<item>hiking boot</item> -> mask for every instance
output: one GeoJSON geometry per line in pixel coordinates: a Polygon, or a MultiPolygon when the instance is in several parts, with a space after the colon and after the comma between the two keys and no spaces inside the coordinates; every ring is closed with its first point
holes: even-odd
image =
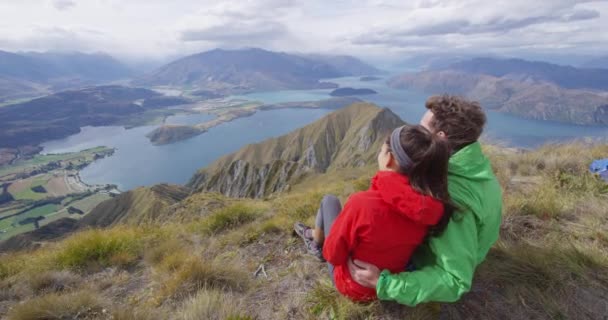
{"type": "Polygon", "coordinates": [[[294,232],[304,240],[311,240],[313,239],[312,234],[312,229],[301,222],[296,222],[294,225],[294,232]]]}
{"type": "Polygon", "coordinates": [[[312,233],[313,229],[300,222],[296,222],[294,225],[294,233],[303,239],[306,249],[307,253],[315,257],[321,261],[325,261],[322,255],[322,252],[317,243],[313,240],[312,233]]]}
{"type": "Polygon", "coordinates": [[[304,240],[307,253],[313,256],[322,262],[326,262],[322,254],[322,250],[314,240],[308,239],[304,240]]]}

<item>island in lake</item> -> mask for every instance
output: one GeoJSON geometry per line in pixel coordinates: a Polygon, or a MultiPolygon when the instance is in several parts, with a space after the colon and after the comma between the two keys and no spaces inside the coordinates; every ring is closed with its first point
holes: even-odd
{"type": "Polygon", "coordinates": [[[361,76],[359,80],[362,81],[368,82],[369,81],[374,81],[381,80],[381,78],[380,77],[372,76],[363,76],[362,78],[361,76]]]}
{"type": "Polygon", "coordinates": [[[295,108],[306,109],[339,109],[357,102],[361,102],[361,100],[353,97],[336,97],[318,101],[293,102],[273,104],[262,104],[257,102],[227,101],[202,102],[190,109],[190,112],[207,113],[213,114],[217,116],[216,118],[205,122],[193,125],[176,125],[166,124],[159,127],[145,136],[155,145],[162,145],[169,144],[188,139],[201,134],[218,125],[239,118],[250,116],[259,110],[269,110],[295,108]]]}
{"type": "Polygon", "coordinates": [[[371,89],[363,88],[354,88],[347,87],[343,88],[340,88],[335,90],[330,93],[331,96],[337,97],[341,97],[359,95],[366,95],[377,94],[377,92],[371,89]]]}

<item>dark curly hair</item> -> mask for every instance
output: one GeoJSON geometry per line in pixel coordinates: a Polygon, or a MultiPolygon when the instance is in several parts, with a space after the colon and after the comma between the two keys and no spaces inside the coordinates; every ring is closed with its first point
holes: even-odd
{"type": "Polygon", "coordinates": [[[446,135],[452,150],[456,151],[478,140],[482,132],[486,122],[486,116],[479,103],[474,101],[470,101],[460,96],[446,95],[431,96],[426,102],[425,107],[431,111],[434,115],[430,125],[434,132],[443,131],[446,135]]]}

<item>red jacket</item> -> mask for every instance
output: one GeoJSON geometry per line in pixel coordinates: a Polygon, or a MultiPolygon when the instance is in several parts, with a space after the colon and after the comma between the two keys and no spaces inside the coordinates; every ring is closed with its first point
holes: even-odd
{"type": "Polygon", "coordinates": [[[334,266],[334,279],[338,291],[354,300],[365,301],[376,299],[376,290],[363,287],[351,279],[347,264],[349,257],[372,263],[382,270],[386,269],[393,273],[403,272],[414,250],[421,244],[427,233],[429,227],[438,223],[443,214],[443,203],[431,197],[423,195],[414,190],[409,183],[409,179],[403,175],[392,171],[380,171],[373,177],[370,190],[353,194],[348,200],[333,225],[323,247],[323,257],[334,266]]]}

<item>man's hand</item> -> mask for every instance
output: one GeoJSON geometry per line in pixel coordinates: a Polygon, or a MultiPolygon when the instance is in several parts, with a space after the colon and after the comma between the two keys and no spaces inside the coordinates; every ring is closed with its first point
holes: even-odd
{"type": "Polygon", "coordinates": [[[381,272],[375,265],[371,264],[358,260],[353,260],[349,258],[348,262],[348,266],[352,279],[364,287],[375,289],[381,272]]]}

